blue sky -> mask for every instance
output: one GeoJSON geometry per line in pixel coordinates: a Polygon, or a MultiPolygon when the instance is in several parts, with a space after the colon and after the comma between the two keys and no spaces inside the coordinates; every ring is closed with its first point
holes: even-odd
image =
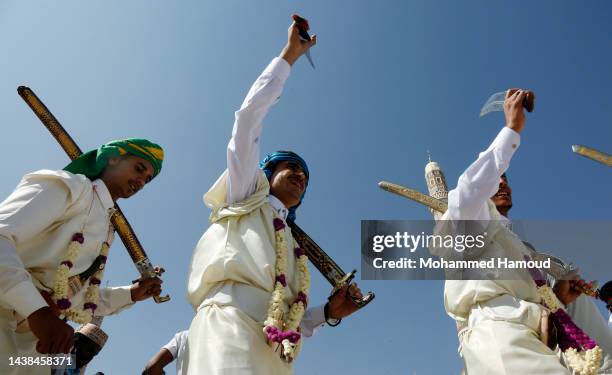
{"type": "MultiPolygon", "coordinates": [[[[577,143],[612,152],[612,111],[609,104],[612,79],[610,44],[612,6],[605,1],[577,2],[564,1],[512,2],[466,1],[176,1],[131,1],[81,2],[3,1],[0,5],[0,114],[2,129],[0,196],[7,197],[26,171],[61,168],[68,162],[66,156],[15,92],[18,85],[30,85],[83,149],[91,149],[108,140],[135,136],[148,138],[163,145],[167,156],[162,174],[134,198],[119,203],[144,244],[152,261],[165,267],[164,286],[174,300],[160,306],[148,301],[103,322],[111,339],[89,369],[114,374],[135,374],[174,333],[189,326],[194,313],[185,298],[186,274],[193,247],[207,226],[208,213],[201,196],[225,168],[225,151],[235,112],[254,79],[283,47],[292,12],[304,15],[319,38],[312,54],[318,69],[312,70],[305,59],[295,64],[282,98],[267,117],[262,138],[262,154],[278,149],[293,149],[308,160],[311,176],[308,193],[298,213],[298,223],[347,270],[360,265],[360,219],[429,219],[429,214],[424,208],[380,190],[375,183],[384,179],[426,191],[423,173],[428,148],[444,170],[452,188],[460,174],[491,141],[504,123],[500,113],[478,118],[479,109],[490,94],[511,87],[526,87],[537,92],[536,112],[529,114],[521,145],[509,169],[515,204],[510,216],[521,219],[610,220],[612,174],[605,166],[572,154],[570,146],[577,143]]],[[[373,304],[335,328],[326,327],[307,342],[295,367],[298,374],[458,374],[460,368],[453,322],[444,314],[441,281],[363,281],[360,286],[378,293],[373,304]]],[[[137,274],[118,239],[111,251],[106,279],[112,285],[127,285],[137,274]]],[[[314,276],[311,302],[323,302],[330,289],[322,277],[314,276]]],[[[591,256],[580,259],[583,271],[600,260],[591,256]]],[[[609,275],[593,274],[589,278],[607,280],[609,275]]]]}

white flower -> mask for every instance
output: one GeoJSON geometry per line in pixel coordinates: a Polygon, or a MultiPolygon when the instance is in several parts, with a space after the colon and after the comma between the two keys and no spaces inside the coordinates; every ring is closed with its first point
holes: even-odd
{"type": "MultiPolygon", "coordinates": [[[[55,301],[62,299],[68,299],[68,294],[69,276],[70,268],[65,264],[60,264],[56,272],[53,290],[53,297],[55,301]]],[[[91,309],[82,310],[72,307],[61,311],[66,318],[78,323],[83,324],[90,322],[92,318],[92,313],[91,309]]],[[[69,262],[74,265],[81,250],[81,244],[77,241],[71,241],[69,245],[66,257],[61,263],[69,262]]],[[[90,284],[85,293],[85,303],[92,303],[97,305],[99,301],[99,286],[90,284]]],[[[100,251],[100,255],[107,257],[109,252],[109,246],[107,242],[103,242],[100,251]]],[[[104,270],[102,269],[96,272],[93,277],[102,280],[104,270]]]]}
{"type": "MultiPolygon", "coordinates": [[[[265,326],[273,326],[283,331],[290,330],[297,331],[304,314],[305,308],[303,302],[292,303],[289,308],[287,319],[283,322],[284,311],[285,305],[284,301],[286,288],[275,279],[281,275],[286,275],[287,259],[288,255],[287,246],[285,238],[286,229],[275,231],[275,253],[276,257],[274,289],[269,304],[268,315],[264,323],[264,333],[265,331],[265,326]]],[[[297,271],[298,283],[298,290],[307,296],[310,284],[310,276],[307,263],[308,259],[304,254],[296,260],[295,266],[297,271]]],[[[297,344],[289,342],[289,340],[283,340],[282,344],[283,348],[283,353],[285,360],[290,361],[295,357],[295,353],[301,345],[301,340],[298,340],[297,344]]],[[[295,243],[293,247],[298,247],[295,243]]]]}

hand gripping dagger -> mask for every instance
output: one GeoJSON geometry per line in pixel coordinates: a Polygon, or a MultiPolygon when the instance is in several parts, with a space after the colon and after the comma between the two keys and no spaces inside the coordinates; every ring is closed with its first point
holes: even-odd
{"type": "MultiPolygon", "coordinates": [[[[321,249],[295,222],[289,220],[288,224],[291,229],[293,237],[303,250],[308,258],[328,281],[333,287],[330,298],[336,294],[343,286],[350,284],[357,271],[355,270],[347,274],[321,249]]],[[[357,307],[362,308],[375,298],[374,293],[370,292],[361,298],[351,296],[353,302],[357,307]]]]}
{"type": "MultiPolygon", "coordinates": [[[[295,13],[292,17],[298,28],[300,38],[304,41],[310,41],[311,37],[308,32],[309,28],[309,24],[307,20],[303,18],[296,14],[295,13]]],[[[307,50],[305,54],[309,62],[313,69],[316,69],[310,53],[310,50],[307,50]]]]}
{"type": "MultiPolygon", "coordinates": [[[[20,86],[17,90],[19,94],[45,126],[72,160],[83,154],[81,150],[72,138],[55,117],[29,87],[20,86]]],[[[149,278],[158,276],[146,254],[144,249],[126,218],[117,204],[115,204],[115,212],[111,217],[111,223],[119,235],[136,267],[142,278],[149,278]]],[[[154,302],[161,303],[170,300],[170,295],[164,296],[154,296],[154,302]]]]}

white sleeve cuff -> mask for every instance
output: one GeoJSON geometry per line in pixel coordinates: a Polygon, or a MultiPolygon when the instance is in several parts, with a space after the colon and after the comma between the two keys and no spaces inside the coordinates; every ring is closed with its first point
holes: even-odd
{"type": "Polygon", "coordinates": [[[324,304],[307,310],[304,314],[303,318],[300,324],[300,328],[302,333],[304,337],[311,337],[319,328],[323,326],[325,322],[324,311],[324,304]]]}
{"type": "Polygon", "coordinates": [[[106,315],[115,314],[123,310],[128,307],[132,306],[135,302],[131,298],[131,286],[123,286],[119,287],[113,287],[100,289],[100,303],[101,301],[106,309],[103,308],[99,310],[100,315],[106,315]]]}
{"type": "Polygon", "coordinates": [[[275,57],[266,68],[263,74],[270,74],[275,76],[279,78],[283,82],[287,80],[291,71],[291,67],[288,62],[284,59],[280,57],[275,57]]]}
{"type": "Polygon", "coordinates": [[[320,326],[325,323],[324,309],[324,305],[321,305],[316,307],[309,309],[311,316],[311,320],[313,324],[313,326],[317,327],[320,326]]]}
{"type": "Polygon", "coordinates": [[[520,145],[520,134],[513,130],[508,127],[504,126],[499,133],[492,143],[489,149],[495,149],[500,150],[503,156],[504,160],[509,160],[513,155],[520,145]]]}
{"type": "Polygon", "coordinates": [[[43,307],[47,307],[48,305],[39,292],[32,283],[30,280],[24,281],[16,285],[5,293],[3,299],[13,307],[17,313],[26,318],[35,311],[43,307]]]}

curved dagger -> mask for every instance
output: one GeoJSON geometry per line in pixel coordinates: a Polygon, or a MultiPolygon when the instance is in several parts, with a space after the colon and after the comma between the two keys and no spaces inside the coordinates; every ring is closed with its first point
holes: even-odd
{"type": "Polygon", "coordinates": [[[441,213],[445,213],[448,207],[447,203],[443,201],[422,193],[416,190],[412,189],[386,181],[382,181],[377,184],[382,189],[412,200],[417,202],[430,208],[441,213]]]}
{"type": "MultiPolygon", "coordinates": [[[[334,295],[345,285],[350,284],[357,271],[355,270],[347,274],[340,267],[332,258],[293,221],[288,221],[288,224],[291,229],[293,237],[305,253],[308,258],[333,287],[330,297],[334,295]]],[[[360,309],[372,301],[375,297],[374,293],[370,292],[361,298],[351,296],[352,300],[360,309]]]]}
{"type": "Polygon", "coordinates": [[[599,162],[609,167],[612,166],[612,155],[590,148],[580,145],[572,145],[572,152],[599,162]]]}

